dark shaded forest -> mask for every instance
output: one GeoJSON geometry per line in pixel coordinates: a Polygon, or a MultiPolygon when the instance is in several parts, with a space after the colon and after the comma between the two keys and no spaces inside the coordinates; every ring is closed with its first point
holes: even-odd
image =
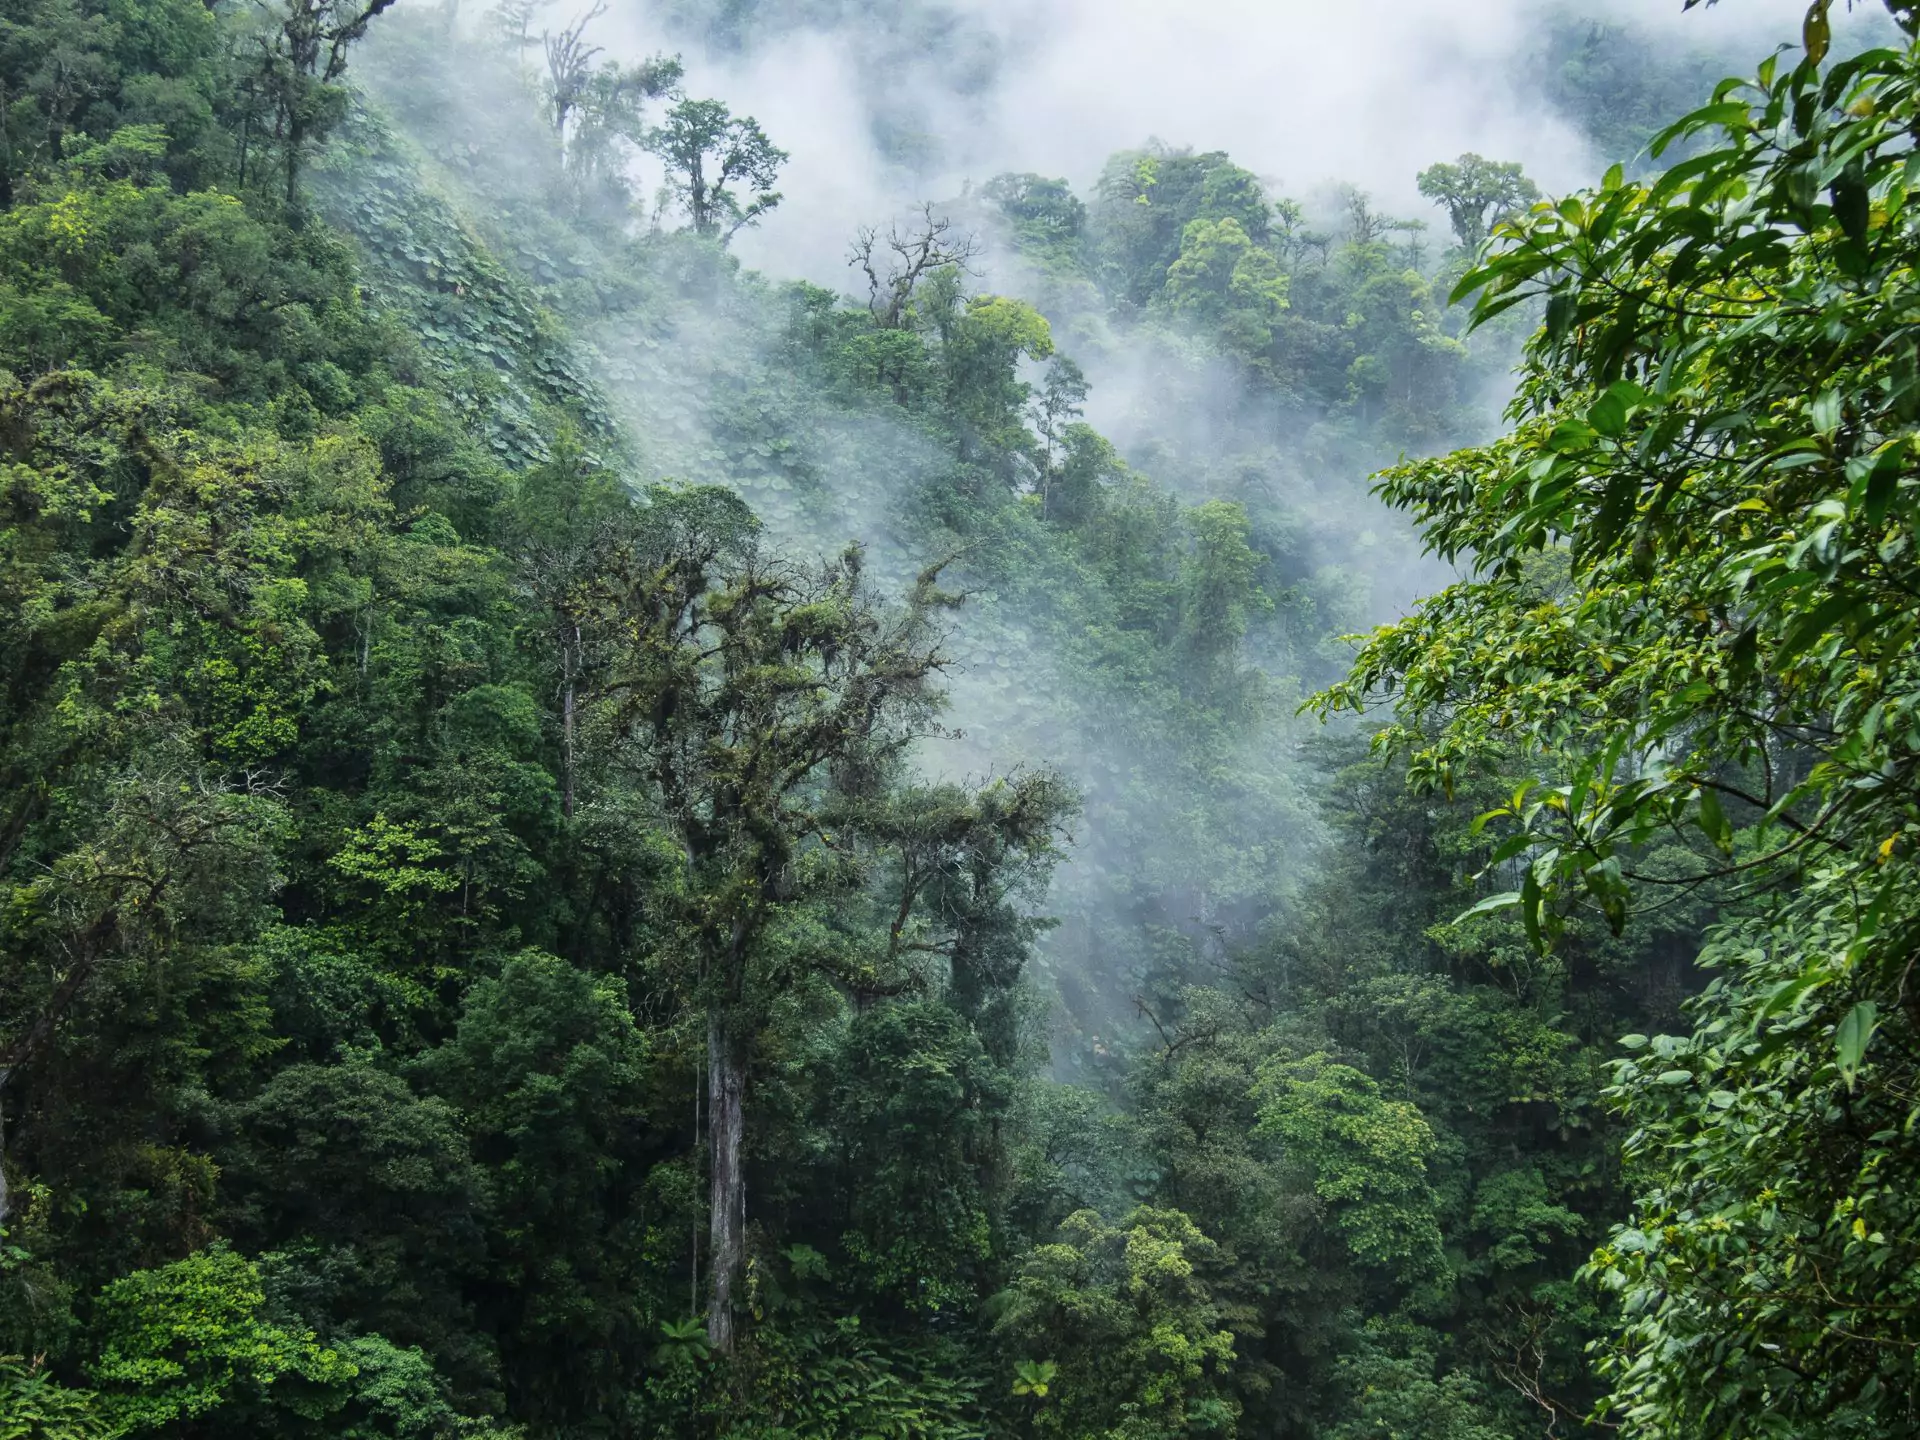
{"type": "MultiPolygon", "coordinates": [[[[1400,216],[1353,184],[1292,197],[1224,152],[1144,141],[1084,180],[1005,172],[890,217],[850,215],[843,286],[770,278],[731,251],[784,203],[782,136],[700,88],[684,53],[625,54],[616,15],[522,0],[0,0],[0,1440],[589,1440],[1231,1440],[1686,1440],[1920,1435],[1920,994],[1920,559],[1920,217],[1920,15],[1901,3],[1851,21],[1818,0],[1787,48],[1735,57],[1547,6],[1517,50],[1532,95],[1611,165],[1590,189],[1551,197],[1514,161],[1462,153],[1409,176],[1431,213],[1400,216]]],[[[677,0],[659,11],[686,50],[737,51],[856,21],[872,54],[973,52],[948,7],[677,0]]],[[[874,134],[903,166],[931,142],[881,104],[874,134]]]]}

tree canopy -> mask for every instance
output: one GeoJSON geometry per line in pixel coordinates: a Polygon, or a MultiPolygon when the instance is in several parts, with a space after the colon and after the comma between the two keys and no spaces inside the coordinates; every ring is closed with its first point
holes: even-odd
{"type": "MultiPolygon", "coordinates": [[[[1113,156],[1090,187],[1024,171],[844,226],[847,292],[755,274],[728,242],[776,212],[785,152],[723,99],[688,99],[680,57],[629,53],[602,5],[21,0],[0,31],[0,1437],[296,1440],[1231,1440],[1920,1435],[1913,1364],[1916,753],[1911,154],[1920,54],[1904,9],[1862,48],[1817,4],[1794,50],[1718,90],[1627,23],[1524,19],[1513,74],[1607,154],[1657,138],[1589,190],[1545,201],[1516,164],[1467,154],[1408,178],[1450,212],[1452,246],[1353,185],[1291,197],[1223,151],[1151,141],[1113,156]]],[[[976,20],[941,6],[680,0],[653,13],[669,44],[769,63],[823,27],[868,65],[855,96],[894,175],[940,173],[939,96],[903,96],[905,72],[977,99],[1005,70],[976,20]]]]}

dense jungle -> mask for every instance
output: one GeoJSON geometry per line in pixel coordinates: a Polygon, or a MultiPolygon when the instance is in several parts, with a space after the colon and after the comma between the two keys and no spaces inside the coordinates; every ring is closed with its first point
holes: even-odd
{"type": "Polygon", "coordinates": [[[1306,4],[941,0],[0,0],[0,1440],[1704,1440],[1920,1437],[1920,7],[1408,0],[1364,42],[1306,4]]]}

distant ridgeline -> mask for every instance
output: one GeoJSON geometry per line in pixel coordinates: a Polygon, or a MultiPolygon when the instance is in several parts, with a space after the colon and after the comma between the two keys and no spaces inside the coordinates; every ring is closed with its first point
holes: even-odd
{"type": "MultiPolygon", "coordinates": [[[[1452,235],[1383,214],[1356,190],[1317,210],[1273,195],[1227,156],[1154,145],[1113,157],[1093,190],[1012,174],[871,230],[849,215],[849,295],[751,273],[727,246],[780,204],[781,138],[687,88],[677,59],[607,60],[600,7],[367,0],[17,0],[0,19],[0,1270],[0,1434],[9,1437],[1052,1437],[1502,1440],[1604,1427],[1646,1437],[1913,1433],[1907,927],[1913,709],[1905,679],[1911,357],[1900,329],[1912,52],[1770,71],[1682,134],[1670,178],[1544,207],[1518,166],[1466,155],[1421,173],[1452,235]],[[1524,346],[1515,431],[1486,448],[1369,471],[1486,439],[1488,396],[1524,346]],[[1395,703],[1379,742],[1298,715],[1395,703]],[[1395,506],[1471,578],[1419,562],[1395,506]],[[1360,653],[1338,637],[1404,609],[1440,589],[1360,653]],[[667,179],[656,197],[629,180],[642,152],[667,179]]],[[[1553,32],[1556,84],[1633,146],[1704,87],[1611,31],[1553,32]]],[[[684,5],[668,21],[743,48],[786,25],[872,21],[875,46],[972,45],[933,8],[684,5]]]]}

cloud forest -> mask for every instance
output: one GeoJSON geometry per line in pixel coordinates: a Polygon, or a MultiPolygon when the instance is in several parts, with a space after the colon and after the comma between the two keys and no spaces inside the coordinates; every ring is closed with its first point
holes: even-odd
{"type": "Polygon", "coordinates": [[[1920,1433],[1920,14],[1904,0],[1394,0],[1344,14],[1288,0],[0,0],[0,1440],[1878,1440],[1920,1433]]]}

